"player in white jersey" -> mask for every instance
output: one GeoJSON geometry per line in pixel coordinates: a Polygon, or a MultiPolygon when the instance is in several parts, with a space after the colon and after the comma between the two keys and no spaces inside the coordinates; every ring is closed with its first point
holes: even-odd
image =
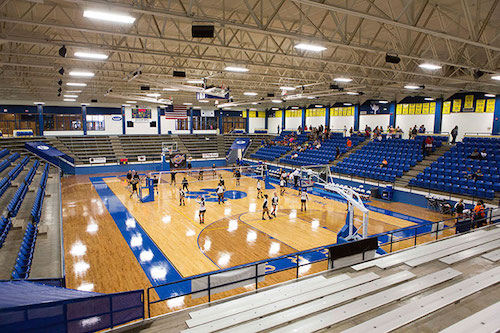
{"type": "Polygon", "coordinates": [[[183,188],[181,186],[179,189],[179,196],[180,204],[178,205],[182,206],[185,206],[185,192],[183,188]]]}
{"type": "Polygon", "coordinates": [[[286,179],[285,181],[286,176],[282,176],[280,180],[280,193],[281,197],[285,192],[286,186],[286,179]]]}
{"type": "Polygon", "coordinates": [[[276,193],[275,191],[271,201],[272,206],[272,210],[271,215],[274,215],[272,216],[276,217],[276,213],[278,205],[279,199],[276,193]]]}
{"type": "Polygon", "coordinates": [[[306,203],[309,199],[306,189],[302,189],[300,196],[301,200],[301,211],[306,211],[307,209],[306,203]]]}
{"type": "Polygon", "coordinates": [[[197,202],[200,206],[199,211],[199,216],[200,224],[204,224],[204,218],[206,210],[205,202],[205,198],[203,196],[199,196],[197,202]]]}
{"type": "Polygon", "coordinates": [[[257,186],[256,184],[257,190],[257,198],[261,198],[263,197],[262,186],[259,178],[257,181],[257,186]]]}
{"type": "Polygon", "coordinates": [[[220,183],[217,188],[216,192],[218,197],[218,204],[220,204],[222,202],[224,204],[224,186],[220,183]]]}

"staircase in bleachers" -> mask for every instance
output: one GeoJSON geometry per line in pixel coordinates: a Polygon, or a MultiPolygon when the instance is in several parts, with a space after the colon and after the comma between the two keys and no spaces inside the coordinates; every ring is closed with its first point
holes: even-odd
{"type": "Polygon", "coordinates": [[[463,141],[458,143],[450,150],[410,181],[410,185],[469,196],[491,199],[495,198],[495,191],[500,191],[500,138],[465,137],[463,141]],[[476,147],[480,153],[484,149],[488,155],[485,158],[477,159],[468,158],[476,147]],[[472,174],[480,169],[481,176],[474,180],[472,174]],[[466,170],[470,167],[470,171],[466,170]]]}
{"type": "Polygon", "coordinates": [[[333,137],[324,141],[319,149],[312,147],[302,152],[297,152],[297,157],[293,159],[293,152],[292,154],[280,159],[280,163],[284,163],[298,166],[317,165],[325,165],[335,160],[336,152],[336,148],[338,147],[341,155],[356,147],[361,142],[365,140],[365,137],[353,137],[351,138],[343,137],[343,133],[332,133],[333,137]],[[352,147],[348,148],[347,145],[347,140],[352,140],[352,147]]]}

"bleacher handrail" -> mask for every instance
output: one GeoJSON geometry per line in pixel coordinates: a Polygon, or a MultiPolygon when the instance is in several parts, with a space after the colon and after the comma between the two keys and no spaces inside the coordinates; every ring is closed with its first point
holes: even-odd
{"type": "MultiPolygon", "coordinates": [[[[310,253],[332,248],[342,244],[331,244],[333,245],[323,246],[308,250],[275,257],[237,266],[215,271],[211,271],[179,280],[155,286],[148,287],[146,291],[148,314],[149,318],[151,314],[151,305],[163,302],[171,299],[196,293],[204,292],[208,292],[208,302],[211,302],[212,289],[216,289],[244,282],[247,282],[251,280],[255,280],[255,290],[257,290],[259,279],[265,276],[285,271],[292,269],[296,269],[296,280],[300,275],[299,271],[301,267],[324,261],[330,261],[330,251],[328,251],[326,257],[315,260],[304,260],[306,263],[301,263],[301,257],[310,253]],[[176,294],[167,298],[153,301],[151,301],[151,291],[160,288],[198,279],[207,276],[208,284],[207,288],[199,289],[183,294],[176,293],[176,294]],[[255,267],[255,276],[242,278],[244,279],[222,284],[218,284],[212,288],[210,284],[210,276],[249,267],[255,267]],[[269,264],[275,261],[288,258],[294,260],[295,266],[281,269],[277,269],[267,273],[259,274],[258,270],[258,266],[264,264],[269,264]]],[[[417,237],[435,233],[438,240],[439,233],[446,229],[444,227],[440,228],[446,221],[457,220],[457,217],[440,221],[427,223],[405,228],[390,231],[386,233],[371,235],[367,238],[374,237],[380,237],[388,234],[392,234],[413,228],[417,231],[424,226],[430,227],[430,231],[419,234],[416,233],[417,237]]],[[[487,215],[489,212],[489,223],[496,223],[500,221],[500,208],[486,209],[487,215]]],[[[393,241],[394,236],[390,236],[391,242],[379,245],[390,245],[390,252],[392,252],[392,244],[408,239],[404,239],[393,241]]],[[[362,254],[363,261],[365,257],[365,250],[362,254]]],[[[448,228],[449,229],[457,226],[453,226],[448,228]]],[[[415,240],[415,246],[418,245],[415,240]]]]}

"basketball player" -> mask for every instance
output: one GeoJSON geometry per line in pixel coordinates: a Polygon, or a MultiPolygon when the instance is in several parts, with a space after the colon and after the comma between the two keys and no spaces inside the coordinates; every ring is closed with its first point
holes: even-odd
{"type": "Polygon", "coordinates": [[[235,171],[236,185],[236,186],[240,186],[241,173],[239,168],[238,167],[235,171]]]}
{"type": "Polygon", "coordinates": [[[301,194],[300,193],[301,203],[301,211],[306,211],[307,209],[306,203],[309,199],[307,192],[305,188],[303,188],[301,194]]]}
{"type": "Polygon", "coordinates": [[[200,224],[204,224],[204,218],[206,210],[205,202],[205,198],[203,196],[199,196],[197,202],[200,206],[199,211],[199,216],[200,224]]]}
{"type": "Polygon", "coordinates": [[[275,217],[276,217],[276,213],[278,205],[279,199],[276,193],[275,191],[271,202],[272,204],[272,210],[271,215],[275,217]]]}
{"type": "Polygon", "coordinates": [[[216,191],[218,198],[218,204],[220,204],[222,202],[224,205],[224,186],[220,183],[217,188],[217,191],[216,191]]]}
{"type": "Polygon", "coordinates": [[[181,186],[179,189],[179,196],[180,204],[178,205],[182,206],[185,206],[185,192],[181,186]]]}
{"type": "Polygon", "coordinates": [[[257,198],[261,198],[263,197],[263,193],[261,187],[260,179],[257,180],[257,186],[256,184],[257,190],[257,198]]]}
{"type": "Polygon", "coordinates": [[[184,176],[183,180],[182,181],[182,189],[186,191],[187,192],[189,192],[188,187],[188,181],[186,177],[184,176]]]}
{"type": "Polygon", "coordinates": [[[265,220],[265,214],[267,213],[268,218],[271,219],[272,219],[272,215],[271,217],[269,213],[268,202],[268,195],[266,194],[264,194],[263,211],[262,216],[262,220],[265,220]]]}
{"type": "Polygon", "coordinates": [[[280,182],[280,194],[282,197],[285,192],[286,186],[286,176],[282,176],[280,182]]]}

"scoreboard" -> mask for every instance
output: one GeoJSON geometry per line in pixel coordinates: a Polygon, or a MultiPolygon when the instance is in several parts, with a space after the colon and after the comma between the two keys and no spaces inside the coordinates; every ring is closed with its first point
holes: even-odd
{"type": "Polygon", "coordinates": [[[151,109],[145,108],[132,108],[132,119],[138,121],[150,121],[151,119],[151,109]]]}

